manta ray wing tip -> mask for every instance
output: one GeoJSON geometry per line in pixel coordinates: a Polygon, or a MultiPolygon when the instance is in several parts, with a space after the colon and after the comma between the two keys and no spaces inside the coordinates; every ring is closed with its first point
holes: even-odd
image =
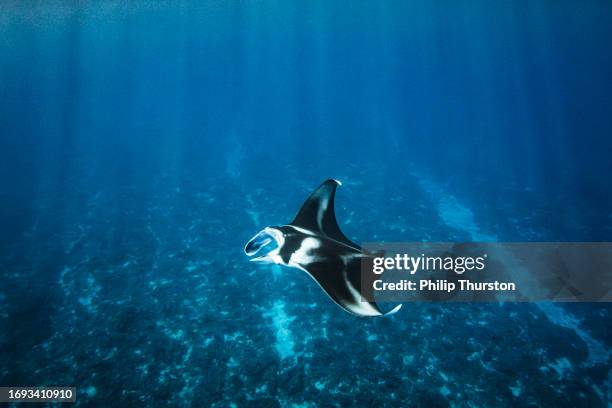
{"type": "Polygon", "coordinates": [[[402,306],[402,304],[399,304],[391,310],[385,313],[384,312],[384,316],[389,316],[394,314],[400,310],[402,306]]]}

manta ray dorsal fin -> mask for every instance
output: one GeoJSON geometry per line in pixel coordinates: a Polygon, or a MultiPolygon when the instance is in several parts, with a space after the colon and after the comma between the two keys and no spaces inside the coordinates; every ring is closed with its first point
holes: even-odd
{"type": "Polygon", "coordinates": [[[324,234],[330,238],[347,245],[356,249],[361,249],[358,245],[349,240],[341,231],[337,222],[334,207],[335,194],[337,186],[342,184],[338,181],[333,179],[328,179],[317,188],[313,192],[304,203],[291,225],[324,234]]]}

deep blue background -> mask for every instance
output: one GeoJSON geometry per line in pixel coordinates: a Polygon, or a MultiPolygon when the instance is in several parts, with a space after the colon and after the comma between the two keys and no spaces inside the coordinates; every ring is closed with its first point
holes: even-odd
{"type": "Polygon", "coordinates": [[[612,3],[607,1],[227,2],[133,2],[129,5],[102,2],[74,5],[57,2],[34,5],[8,1],[0,4],[0,343],[0,385],[77,385],[80,404],[201,404],[236,405],[347,404],[444,405],[606,405],[610,403],[610,310],[608,306],[466,305],[410,305],[391,319],[363,321],[342,313],[309,279],[296,271],[252,266],[240,252],[246,240],[265,225],[288,222],[311,189],[330,176],[344,181],[337,198],[339,222],[354,241],[389,240],[611,241],[612,237],[612,50],[612,3]]]}

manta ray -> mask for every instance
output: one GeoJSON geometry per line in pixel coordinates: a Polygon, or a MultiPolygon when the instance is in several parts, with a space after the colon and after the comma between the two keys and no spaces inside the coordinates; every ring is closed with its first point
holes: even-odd
{"type": "MultiPolygon", "coordinates": [[[[387,312],[383,312],[375,301],[366,301],[362,295],[362,283],[364,291],[371,293],[371,282],[362,282],[361,268],[363,262],[371,262],[373,255],[366,252],[358,245],[349,240],[341,231],[335,216],[334,203],[336,188],[342,184],[332,178],[322,183],[306,200],[295,218],[290,224],[279,226],[268,226],[258,233],[246,244],[244,251],[253,262],[277,264],[302,270],[312,277],[335,303],[348,312],[361,317],[392,315],[400,309],[401,304],[387,312]],[[265,250],[266,253],[256,256],[265,250]]],[[[367,299],[374,299],[369,295],[367,299]]]]}

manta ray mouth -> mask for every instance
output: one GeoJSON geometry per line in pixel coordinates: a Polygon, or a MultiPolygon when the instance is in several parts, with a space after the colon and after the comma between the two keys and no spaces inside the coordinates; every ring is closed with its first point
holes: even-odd
{"type": "Polygon", "coordinates": [[[274,263],[275,257],[278,253],[278,249],[282,246],[284,239],[281,232],[274,228],[268,227],[261,231],[248,241],[244,249],[245,254],[251,257],[261,253],[261,255],[250,259],[250,261],[255,262],[274,263]],[[265,248],[265,254],[263,252],[265,248]]]}

